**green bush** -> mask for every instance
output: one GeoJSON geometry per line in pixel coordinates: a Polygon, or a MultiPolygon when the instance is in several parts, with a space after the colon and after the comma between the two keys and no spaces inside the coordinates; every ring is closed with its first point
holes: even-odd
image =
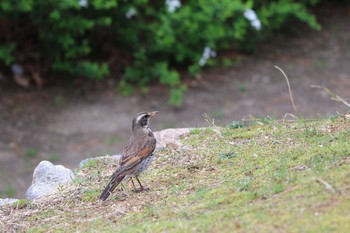
{"type": "Polygon", "coordinates": [[[170,104],[181,105],[183,93],[186,88],[181,82],[181,74],[196,75],[205,66],[212,64],[217,52],[229,49],[244,51],[253,51],[257,44],[283,27],[292,20],[302,21],[314,29],[320,28],[314,16],[308,12],[308,7],[316,4],[318,0],[305,0],[301,1],[287,0],[268,1],[264,0],[192,0],[182,1],[180,6],[170,9],[169,4],[178,2],[173,0],[159,1],[137,0],[132,1],[118,0],[66,0],[62,1],[50,0],[43,1],[33,0],[1,0],[0,5],[0,33],[5,36],[1,39],[0,52],[0,61],[8,66],[13,63],[37,65],[40,72],[60,72],[64,74],[100,79],[106,76],[117,76],[119,73],[110,73],[113,65],[123,72],[120,79],[122,86],[129,89],[123,92],[129,93],[130,84],[142,87],[157,82],[171,87],[169,100],[170,104]],[[107,63],[114,55],[116,62],[107,63]],[[255,10],[247,12],[248,8],[255,10]]]}
{"type": "Polygon", "coordinates": [[[79,1],[75,0],[56,1],[54,0],[41,1],[33,0],[24,0],[18,1],[6,0],[0,2],[0,9],[1,31],[2,35],[6,35],[6,39],[0,49],[0,59],[8,64],[14,61],[20,64],[39,64],[40,70],[44,71],[48,70],[50,71],[63,72],[75,75],[80,75],[93,78],[101,78],[108,75],[108,68],[106,64],[96,62],[91,55],[91,50],[89,34],[100,26],[109,26],[111,23],[111,18],[97,14],[93,15],[93,11],[106,10],[117,7],[116,1],[112,0],[108,1],[90,0],[91,4],[88,8],[84,8],[79,5],[79,1]],[[13,45],[7,49],[9,44],[13,45]]]}

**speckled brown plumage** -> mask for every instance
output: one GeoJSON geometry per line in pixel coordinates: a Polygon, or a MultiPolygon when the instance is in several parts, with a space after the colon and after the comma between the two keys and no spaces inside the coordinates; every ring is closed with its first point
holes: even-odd
{"type": "Polygon", "coordinates": [[[153,112],[141,112],[135,116],[132,122],[132,128],[133,134],[129,140],[128,144],[124,149],[119,164],[120,165],[112,175],[109,183],[104,190],[100,196],[100,199],[104,201],[108,198],[111,193],[122,181],[126,179],[135,177],[137,180],[142,190],[144,189],[141,183],[138,178],[141,173],[148,167],[152,160],[154,151],[156,146],[156,140],[153,133],[149,127],[150,118],[159,112],[155,111],[153,112]]]}

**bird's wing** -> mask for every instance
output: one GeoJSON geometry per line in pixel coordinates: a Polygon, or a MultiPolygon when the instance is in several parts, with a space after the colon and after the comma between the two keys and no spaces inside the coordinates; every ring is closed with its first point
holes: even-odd
{"type": "Polygon", "coordinates": [[[129,141],[128,144],[124,147],[123,151],[122,156],[119,162],[119,166],[123,166],[130,158],[135,156],[135,152],[136,148],[140,146],[141,145],[135,145],[135,141],[136,141],[134,137],[132,136],[129,141]]]}
{"type": "Polygon", "coordinates": [[[127,171],[129,171],[136,166],[145,158],[152,154],[155,148],[153,147],[146,147],[138,153],[132,156],[124,157],[126,158],[123,162],[121,166],[119,167],[115,173],[130,173],[127,171]]]}
{"type": "Polygon", "coordinates": [[[128,170],[133,167],[139,164],[142,160],[148,156],[153,153],[154,149],[153,147],[146,147],[138,153],[134,155],[130,156],[124,157],[124,162],[123,160],[121,168],[122,167],[123,169],[121,170],[128,170]]]}
{"type": "MultiPolygon", "coordinates": [[[[153,138],[149,140],[144,145],[134,144],[136,143],[132,141],[134,140],[130,140],[128,144],[124,149],[123,154],[119,162],[120,167],[121,166],[125,165],[128,161],[134,157],[147,157],[148,155],[152,154],[155,148],[155,145],[156,143],[154,138],[153,138]],[[142,148],[141,151],[136,149],[141,148],[142,148]]],[[[140,159],[142,160],[144,158],[140,159]]]]}

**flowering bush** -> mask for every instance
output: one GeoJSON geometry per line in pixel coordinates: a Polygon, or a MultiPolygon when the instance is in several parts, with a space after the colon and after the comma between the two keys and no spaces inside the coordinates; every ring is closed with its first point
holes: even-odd
{"type": "Polygon", "coordinates": [[[318,0],[276,0],[272,1],[258,0],[186,0],[169,0],[159,1],[137,0],[130,1],[118,0],[76,0],[54,1],[19,0],[15,2],[11,0],[2,0],[0,4],[0,33],[5,36],[1,38],[0,53],[0,61],[6,65],[17,64],[35,66],[41,72],[53,71],[95,78],[101,78],[108,75],[115,76],[117,71],[108,72],[116,67],[122,72],[120,80],[123,88],[129,89],[131,84],[145,86],[152,82],[159,82],[171,87],[169,103],[180,106],[185,87],[180,82],[180,71],[195,75],[205,66],[210,65],[219,52],[227,49],[252,50],[258,42],[272,35],[275,30],[279,29],[292,19],[297,19],[316,29],[320,28],[315,19],[307,10],[307,6],[316,4],[318,0]]]}

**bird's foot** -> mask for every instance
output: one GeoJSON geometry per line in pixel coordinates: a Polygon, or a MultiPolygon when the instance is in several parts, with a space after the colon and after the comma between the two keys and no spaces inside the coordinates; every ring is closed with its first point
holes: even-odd
{"type": "Polygon", "coordinates": [[[150,189],[148,188],[142,188],[138,189],[134,189],[134,192],[137,193],[145,191],[150,191],[150,189]]]}

